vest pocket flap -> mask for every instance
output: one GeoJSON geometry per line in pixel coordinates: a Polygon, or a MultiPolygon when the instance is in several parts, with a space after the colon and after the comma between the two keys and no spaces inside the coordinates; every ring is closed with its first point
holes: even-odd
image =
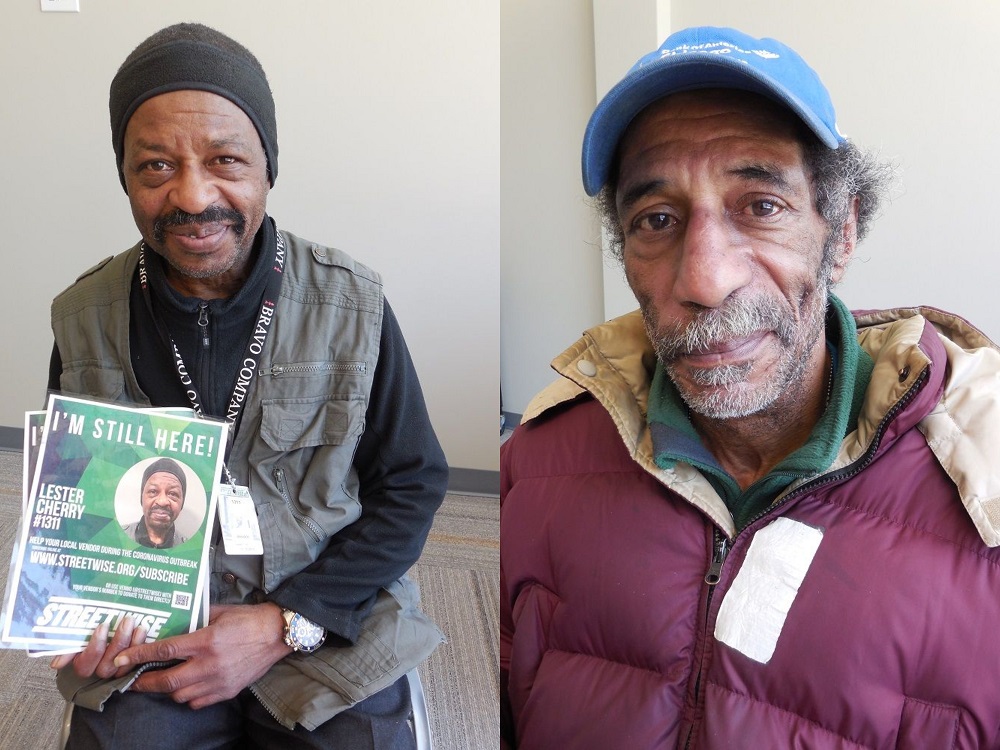
{"type": "Polygon", "coordinates": [[[315,398],[271,399],[262,401],[262,420],[260,434],[269,447],[280,452],[323,445],[339,445],[360,434],[363,425],[362,400],[353,398],[333,398],[328,396],[315,398]]]}

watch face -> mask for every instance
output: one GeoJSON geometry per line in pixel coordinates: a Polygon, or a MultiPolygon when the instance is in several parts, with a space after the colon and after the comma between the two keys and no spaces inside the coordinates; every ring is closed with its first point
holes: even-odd
{"type": "Polygon", "coordinates": [[[299,650],[310,651],[318,647],[323,641],[325,637],[325,629],[314,623],[301,615],[296,613],[291,619],[289,626],[289,635],[291,640],[298,645],[299,650]]]}

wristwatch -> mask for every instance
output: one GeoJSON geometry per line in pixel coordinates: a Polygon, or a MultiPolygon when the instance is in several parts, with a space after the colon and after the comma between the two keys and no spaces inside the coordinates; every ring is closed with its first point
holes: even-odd
{"type": "Polygon", "coordinates": [[[282,616],[285,622],[284,633],[284,642],[295,651],[306,653],[314,652],[322,645],[326,637],[326,629],[294,611],[282,608],[282,616]]]}

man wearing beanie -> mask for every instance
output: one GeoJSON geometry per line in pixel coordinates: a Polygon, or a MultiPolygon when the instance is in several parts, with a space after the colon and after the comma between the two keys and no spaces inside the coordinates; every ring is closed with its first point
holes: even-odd
{"type": "MultiPolygon", "coordinates": [[[[257,513],[239,520],[259,525],[263,554],[228,554],[221,534],[214,540],[210,562],[211,622],[192,634],[144,644],[145,634],[126,619],[109,642],[106,628],[98,628],[84,653],[54,659],[61,692],[75,704],[68,748],[411,748],[415,740],[407,724],[410,702],[405,674],[433,651],[443,636],[419,609],[416,588],[405,574],[418,557],[446,487],[447,467],[427,414],[416,374],[378,274],[337,249],[306,241],[279,227],[266,212],[266,197],[279,172],[275,106],[264,70],[248,49],[216,30],[197,24],[177,24],[155,33],[130,53],[110,84],[111,146],[141,239],[134,247],[95,266],[52,302],[54,341],[49,385],[53,390],[139,405],[192,407],[198,413],[227,420],[232,430],[225,479],[250,493],[257,513]]],[[[159,466],[146,479],[184,484],[181,476],[159,466]]],[[[144,531],[153,542],[164,539],[148,516],[144,531]]]]}
{"type": "Polygon", "coordinates": [[[188,540],[176,530],[175,521],[184,506],[187,480],[184,471],[177,462],[169,458],[161,458],[150,463],[144,471],[140,485],[140,500],[142,515],[139,521],[126,525],[123,529],[129,538],[143,546],[160,549],[167,549],[183,543],[188,540]]]}
{"type": "Polygon", "coordinates": [[[828,93],[815,72],[786,44],[725,28],[691,28],[677,32],[637,63],[595,108],[583,139],[583,187],[597,202],[614,252],[639,303],[639,310],[591,329],[552,363],[560,378],[529,403],[520,426],[501,450],[501,747],[535,750],[775,748],[1000,748],[1000,639],[1000,596],[1000,351],[969,323],[934,308],[852,312],[832,292],[876,212],[891,172],[840,133],[828,93]]]}

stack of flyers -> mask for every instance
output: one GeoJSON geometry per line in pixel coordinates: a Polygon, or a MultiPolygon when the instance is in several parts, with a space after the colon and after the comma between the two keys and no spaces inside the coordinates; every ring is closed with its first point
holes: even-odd
{"type": "Polygon", "coordinates": [[[108,622],[111,634],[126,615],[146,630],[149,641],[193,631],[207,619],[207,568],[217,501],[218,479],[223,466],[228,429],[224,422],[197,418],[187,410],[135,408],[52,394],[45,412],[29,412],[25,419],[24,494],[21,523],[15,540],[2,615],[0,648],[25,648],[31,656],[79,652],[100,623],[108,622]]]}

